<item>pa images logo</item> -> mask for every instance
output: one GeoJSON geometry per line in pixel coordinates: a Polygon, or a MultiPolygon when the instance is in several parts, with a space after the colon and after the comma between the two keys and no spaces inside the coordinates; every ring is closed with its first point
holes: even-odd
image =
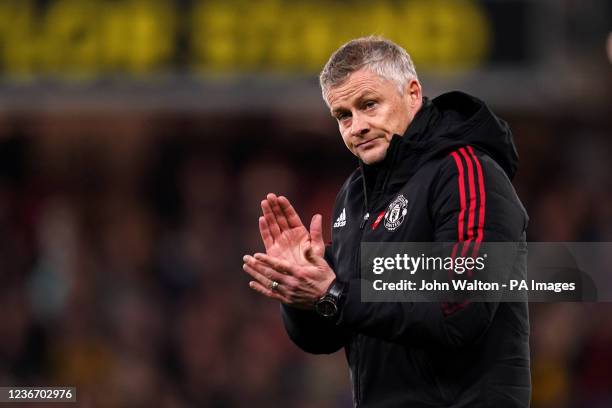
{"type": "Polygon", "coordinates": [[[392,201],[387,210],[384,216],[384,226],[390,231],[392,231],[399,227],[402,224],[407,213],[407,208],[408,200],[402,195],[400,195],[392,201]]]}

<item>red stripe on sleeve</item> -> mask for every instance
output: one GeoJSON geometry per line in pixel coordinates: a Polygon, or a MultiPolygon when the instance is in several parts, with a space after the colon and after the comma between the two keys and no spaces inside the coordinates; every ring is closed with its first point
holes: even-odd
{"type": "Polygon", "coordinates": [[[469,242],[473,240],[475,235],[474,227],[475,227],[476,199],[476,189],[474,177],[474,167],[472,161],[466,152],[465,148],[460,148],[459,150],[464,157],[466,161],[466,165],[468,169],[468,182],[470,195],[468,216],[467,237],[468,237],[467,241],[464,245],[462,253],[464,257],[469,247],[469,242]]]}
{"type": "MultiPolygon", "coordinates": [[[[465,178],[464,169],[459,155],[456,151],[451,153],[458,170],[458,186],[460,202],[460,211],[458,217],[458,240],[454,245],[452,250],[451,257],[454,259],[457,255],[457,250],[459,246],[459,242],[465,244],[463,231],[464,229],[466,209],[465,178]]],[[[466,301],[461,303],[454,303],[442,302],[441,307],[442,311],[445,316],[448,316],[466,307],[469,301],[466,301]]],[[[449,270],[449,279],[453,280],[453,272],[449,270]]],[[[464,247],[461,252],[465,251],[464,247]]]]}
{"type": "Polygon", "coordinates": [[[479,243],[482,242],[484,233],[484,225],[485,213],[486,197],[483,174],[481,165],[478,158],[475,155],[471,146],[468,146],[467,148],[474,161],[477,170],[479,189],[480,196],[479,217],[477,232],[476,245],[474,249],[474,254],[477,254],[478,252],[479,243]]]}
{"type": "MultiPolygon", "coordinates": [[[[458,243],[462,244],[461,256],[465,256],[470,246],[470,241],[474,240],[475,242],[472,253],[474,257],[478,254],[479,246],[483,239],[484,231],[485,198],[484,179],[481,164],[470,146],[467,146],[467,152],[465,147],[458,149],[465,160],[467,168],[467,179],[470,196],[466,235],[468,240],[464,240],[463,228],[465,223],[467,205],[466,200],[466,190],[465,185],[466,175],[459,154],[456,152],[451,153],[457,166],[458,172],[458,180],[460,200],[460,212],[458,218],[458,242],[454,245],[451,256],[453,259],[457,254],[458,243]],[[475,226],[476,210],[476,201],[477,193],[479,197],[478,220],[478,224],[475,226]],[[477,192],[476,182],[479,186],[477,192]],[[476,169],[476,177],[475,174],[474,166],[476,169]]],[[[471,302],[467,300],[460,303],[451,303],[443,302],[442,306],[442,310],[445,316],[450,315],[466,307],[471,302]]],[[[467,276],[471,278],[471,269],[467,276]]]]}
{"type": "Polygon", "coordinates": [[[458,178],[458,184],[460,199],[460,212],[458,218],[458,240],[459,242],[463,241],[463,235],[464,219],[466,206],[466,202],[464,180],[464,172],[462,163],[460,158],[456,151],[451,153],[454,159],[459,173],[458,178]]]}

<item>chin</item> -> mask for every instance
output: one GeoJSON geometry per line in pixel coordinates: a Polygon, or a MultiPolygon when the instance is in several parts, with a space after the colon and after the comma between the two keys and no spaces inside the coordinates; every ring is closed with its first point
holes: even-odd
{"type": "Polygon", "coordinates": [[[383,160],[384,160],[386,152],[366,152],[365,154],[361,155],[360,160],[361,158],[361,161],[368,165],[370,165],[375,164],[383,160]]]}

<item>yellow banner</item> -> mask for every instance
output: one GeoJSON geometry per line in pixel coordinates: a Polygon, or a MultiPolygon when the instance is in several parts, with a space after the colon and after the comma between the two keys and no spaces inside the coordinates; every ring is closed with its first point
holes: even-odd
{"type": "Polygon", "coordinates": [[[283,73],[317,73],[333,50],[351,38],[373,34],[384,35],[405,47],[412,56],[419,70],[458,71],[480,66],[488,55],[491,41],[491,29],[487,16],[478,3],[466,0],[354,1],[312,1],[262,0],[258,1],[220,0],[177,3],[167,0],[51,0],[44,8],[30,0],[0,1],[0,72],[4,78],[34,79],[43,75],[71,79],[84,79],[119,75],[123,77],[186,73],[205,74],[260,72],[283,73]]]}

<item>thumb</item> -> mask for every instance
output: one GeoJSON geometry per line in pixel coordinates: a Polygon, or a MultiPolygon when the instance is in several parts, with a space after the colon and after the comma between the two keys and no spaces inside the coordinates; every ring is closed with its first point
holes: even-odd
{"type": "Polygon", "coordinates": [[[307,260],[312,263],[315,263],[316,257],[315,257],[312,245],[310,242],[307,242],[304,248],[304,254],[307,260]]]}
{"type": "Polygon", "coordinates": [[[319,214],[315,214],[312,218],[310,226],[310,235],[312,246],[317,249],[322,248],[324,251],[325,245],[323,238],[322,227],[322,216],[319,214]]]}
{"type": "Polygon", "coordinates": [[[320,266],[322,263],[326,265],[326,262],[322,256],[317,253],[317,249],[315,245],[312,243],[308,242],[305,247],[304,249],[304,253],[307,260],[311,263],[316,266],[320,266]]]}

